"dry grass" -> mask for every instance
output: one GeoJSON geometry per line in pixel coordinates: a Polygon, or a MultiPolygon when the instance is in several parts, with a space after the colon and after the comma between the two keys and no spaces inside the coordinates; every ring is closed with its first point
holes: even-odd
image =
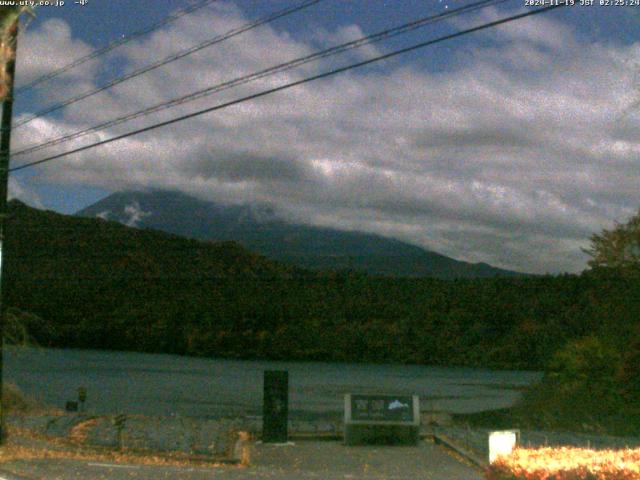
{"type": "Polygon", "coordinates": [[[213,462],[202,459],[195,459],[184,455],[174,454],[160,455],[146,454],[142,452],[114,451],[102,451],[85,448],[74,450],[64,450],[40,448],[9,444],[0,448],[0,464],[16,460],[68,459],[72,460],[109,462],[127,464],[146,465],[220,467],[224,466],[229,467],[228,463],[213,462]]]}
{"type": "MultiPolygon", "coordinates": [[[[35,432],[29,429],[12,426],[6,426],[9,442],[0,448],[0,464],[16,460],[69,459],[83,461],[95,461],[142,465],[187,466],[218,467],[222,466],[231,467],[229,463],[224,463],[205,456],[197,456],[181,452],[159,453],[150,451],[125,449],[119,450],[111,448],[90,446],[86,445],[89,430],[94,426],[98,419],[88,418],[74,426],[66,438],[52,437],[35,432]]],[[[64,414],[60,410],[49,408],[40,404],[22,393],[15,385],[5,384],[3,400],[6,412],[15,415],[49,415],[64,414]]],[[[247,432],[235,431],[238,440],[235,453],[240,467],[250,465],[250,436],[247,432]]]]}
{"type": "Polygon", "coordinates": [[[99,422],[99,418],[90,418],[86,420],[79,423],[73,427],[69,433],[68,437],[71,442],[78,444],[86,444],[89,434],[90,429],[96,426],[99,422]]]}
{"type": "Polygon", "coordinates": [[[250,462],[251,454],[250,444],[251,438],[251,434],[248,432],[241,431],[237,433],[239,439],[235,447],[240,451],[235,452],[237,459],[239,456],[240,466],[249,466],[250,462]]]}
{"type": "Polygon", "coordinates": [[[109,462],[123,464],[158,466],[201,467],[221,467],[234,468],[246,466],[242,461],[238,466],[205,457],[199,457],[179,452],[166,453],[160,454],[152,452],[127,450],[129,449],[116,450],[104,447],[90,447],[78,442],[77,439],[51,438],[25,429],[10,427],[8,433],[11,440],[7,445],[0,447],[0,464],[17,460],[28,460],[61,459],[87,461],[109,462]]]}

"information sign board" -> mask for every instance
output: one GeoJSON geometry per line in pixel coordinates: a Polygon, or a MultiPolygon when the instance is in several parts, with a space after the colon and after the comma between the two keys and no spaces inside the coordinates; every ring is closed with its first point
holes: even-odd
{"type": "Polygon", "coordinates": [[[350,445],[375,444],[416,444],[419,439],[420,415],[418,395],[357,394],[346,394],[345,399],[345,444],[350,445]]]}
{"type": "Polygon", "coordinates": [[[354,395],[351,395],[351,421],[371,421],[414,422],[413,396],[367,395],[354,395]]]}

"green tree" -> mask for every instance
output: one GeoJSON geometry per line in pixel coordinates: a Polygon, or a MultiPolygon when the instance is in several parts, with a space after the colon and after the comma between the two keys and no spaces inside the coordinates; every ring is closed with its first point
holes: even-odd
{"type": "Polygon", "coordinates": [[[636,214],[629,219],[627,223],[621,224],[617,223],[613,229],[609,230],[605,229],[599,234],[595,234],[590,238],[591,243],[590,247],[583,250],[592,257],[588,263],[591,268],[606,267],[640,270],[640,210],[636,214]]]}
{"type": "Polygon", "coordinates": [[[636,414],[640,413],[640,323],[638,323],[635,329],[636,335],[632,337],[625,348],[621,364],[617,374],[617,380],[621,387],[621,392],[630,407],[632,406],[636,414]]]}
{"type": "Polygon", "coordinates": [[[569,391],[587,391],[593,393],[609,392],[613,391],[613,381],[617,367],[620,363],[620,356],[618,352],[598,338],[591,336],[571,341],[554,355],[549,365],[549,375],[569,391]]]}
{"type": "Polygon", "coordinates": [[[596,337],[590,336],[570,341],[553,355],[544,378],[541,382],[527,391],[518,407],[519,415],[526,423],[536,427],[549,428],[565,428],[583,430],[622,432],[620,425],[627,429],[632,426],[620,415],[624,403],[616,377],[622,357],[616,348],[596,337]]]}
{"type": "Polygon", "coordinates": [[[34,314],[22,311],[16,308],[8,308],[5,313],[4,338],[5,342],[9,344],[19,345],[44,346],[48,345],[56,338],[57,334],[55,327],[49,322],[34,314]]]}

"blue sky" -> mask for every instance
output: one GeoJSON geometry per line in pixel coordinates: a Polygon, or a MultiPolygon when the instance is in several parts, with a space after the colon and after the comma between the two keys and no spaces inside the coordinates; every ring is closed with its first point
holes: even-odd
{"type": "MultiPolygon", "coordinates": [[[[575,7],[562,9],[441,44],[358,71],[291,90],[13,174],[12,194],[38,207],[72,213],[117,190],[167,188],[223,203],[269,203],[285,219],[341,228],[363,230],[404,240],[459,259],[532,272],[581,271],[587,260],[581,251],[591,234],[629,217],[640,207],[637,127],[640,83],[640,7],[575,7]]],[[[323,0],[320,4],[217,45],[24,126],[14,131],[13,150],[87,127],[223,81],[419,18],[471,3],[451,0],[353,1],[323,0]]],[[[296,3],[291,0],[220,0],[21,96],[15,101],[16,120],[267,14],[296,3]]],[[[65,7],[40,7],[19,39],[17,85],[23,84],[115,40],[154,23],[191,2],[172,0],[90,0],[84,7],[67,0],[65,7]]],[[[402,37],[162,112],[46,151],[56,153],[306,76],[525,10],[520,0],[429,26],[402,37]]],[[[13,165],[43,157],[41,152],[13,159],[13,165]]]]}

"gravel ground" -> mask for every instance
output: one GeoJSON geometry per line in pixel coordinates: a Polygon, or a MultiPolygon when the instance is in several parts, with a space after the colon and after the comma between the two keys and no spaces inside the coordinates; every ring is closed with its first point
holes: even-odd
{"type": "MultiPolygon", "coordinates": [[[[278,480],[311,479],[340,479],[387,480],[416,479],[480,480],[479,471],[445,449],[430,442],[422,442],[416,447],[346,447],[340,441],[296,440],[285,445],[263,444],[259,441],[261,422],[259,418],[246,418],[241,420],[138,417],[127,417],[121,435],[124,452],[121,456],[87,456],[67,458],[22,457],[18,454],[0,467],[0,480],[77,479],[191,479],[217,478],[223,480],[270,478],[278,480]],[[183,460],[180,465],[141,465],[126,449],[155,455],[158,451],[200,455],[194,459],[209,458],[208,462],[183,460]],[[249,466],[213,465],[212,460],[231,457],[244,461],[249,466]],[[247,437],[241,442],[228,434],[239,430],[253,431],[253,441],[247,437]]],[[[51,415],[47,416],[10,417],[8,422],[14,430],[34,432],[41,437],[14,435],[9,444],[41,451],[65,451],[72,444],[97,447],[97,452],[118,452],[118,432],[112,416],[51,415]]],[[[341,425],[331,421],[294,421],[291,425],[292,433],[298,436],[333,438],[340,435],[341,425]]]]}
{"type": "Polygon", "coordinates": [[[281,445],[255,443],[250,446],[251,461],[249,467],[155,466],[144,466],[106,462],[97,462],[62,460],[13,461],[2,466],[6,480],[81,480],[89,479],[116,480],[132,479],[145,480],[166,479],[189,480],[211,479],[228,480],[268,479],[281,480],[303,480],[307,479],[330,480],[479,480],[483,477],[478,470],[466,465],[450,455],[442,448],[427,442],[422,442],[416,447],[345,447],[341,442],[327,441],[302,441],[281,445]]]}
{"type": "MultiPolygon", "coordinates": [[[[271,478],[285,480],[300,478],[345,479],[402,479],[406,478],[449,479],[477,479],[482,478],[467,460],[471,458],[482,464],[488,456],[488,429],[466,428],[452,425],[423,427],[423,435],[433,434],[447,440],[461,452],[470,454],[466,459],[441,446],[422,441],[418,447],[345,447],[338,441],[318,441],[319,438],[336,439],[342,435],[342,423],[336,419],[290,422],[290,432],[294,442],[287,445],[265,445],[254,440],[260,438],[261,420],[258,416],[239,419],[196,419],[192,418],[127,416],[119,433],[114,416],[52,415],[7,417],[7,423],[15,429],[34,432],[46,439],[65,440],[61,443],[34,443],[34,439],[16,436],[14,445],[45,449],[65,449],[72,445],[90,446],[117,453],[121,445],[127,451],[135,452],[180,454],[208,460],[209,464],[203,467],[188,461],[183,466],[151,465],[118,465],[108,460],[33,459],[26,461],[15,459],[4,465],[14,473],[30,479],[121,478],[182,478],[189,479],[210,478],[212,470],[219,479],[271,478]],[[251,452],[249,468],[212,467],[211,462],[241,458],[237,435],[239,431],[250,432],[254,442],[245,441],[244,453],[251,452]]],[[[594,448],[640,447],[640,438],[625,438],[543,431],[521,431],[521,444],[528,447],[551,446],[574,446],[594,448]]],[[[125,456],[117,461],[128,461],[125,456]]],[[[3,478],[12,479],[7,473],[3,478]]]]}

